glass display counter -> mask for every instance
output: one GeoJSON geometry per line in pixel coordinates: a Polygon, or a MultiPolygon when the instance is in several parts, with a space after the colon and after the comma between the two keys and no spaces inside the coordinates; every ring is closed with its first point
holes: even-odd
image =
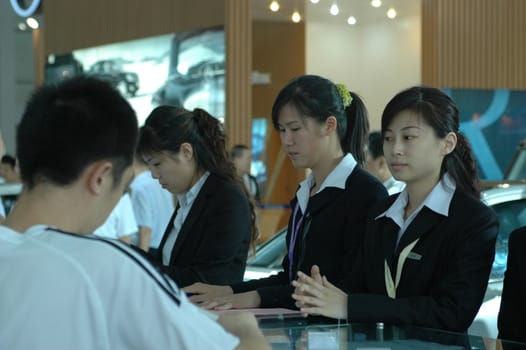
{"type": "Polygon", "coordinates": [[[286,318],[280,317],[278,318],[264,318],[259,320],[262,329],[266,339],[271,345],[273,349],[322,350],[415,350],[419,349],[434,350],[455,350],[459,349],[474,350],[482,349],[487,350],[526,350],[526,343],[523,344],[479,337],[464,334],[417,327],[400,327],[381,323],[371,324],[323,323],[326,319],[307,320],[299,317],[292,317],[286,318]]]}

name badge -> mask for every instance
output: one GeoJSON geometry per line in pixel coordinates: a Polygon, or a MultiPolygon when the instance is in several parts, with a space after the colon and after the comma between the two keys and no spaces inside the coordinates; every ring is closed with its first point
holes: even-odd
{"type": "Polygon", "coordinates": [[[422,259],[422,255],[419,254],[414,252],[410,252],[407,257],[408,259],[420,261],[422,259]]]}

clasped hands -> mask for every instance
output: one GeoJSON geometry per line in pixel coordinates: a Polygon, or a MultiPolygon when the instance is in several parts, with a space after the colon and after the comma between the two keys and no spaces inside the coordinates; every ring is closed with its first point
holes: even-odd
{"type": "Polygon", "coordinates": [[[321,275],[318,265],[313,265],[311,269],[311,276],[299,271],[297,280],[292,281],[292,284],[295,288],[292,298],[296,300],[295,304],[300,310],[305,317],[309,315],[321,315],[332,318],[343,319],[347,319],[347,309],[348,295],[344,292],[329,282],[326,277],[321,275]]]}

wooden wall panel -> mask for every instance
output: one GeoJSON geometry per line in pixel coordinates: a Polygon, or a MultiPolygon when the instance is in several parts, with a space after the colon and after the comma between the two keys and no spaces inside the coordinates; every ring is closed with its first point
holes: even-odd
{"type": "Polygon", "coordinates": [[[267,118],[267,138],[265,144],[265,155],[267,167],[267,180],[265,198],[265,203],[278,204],[287,204],[294,195],[298,184],[305,176],[305,171],[296,169],[292,165],[281,149],[281,144],[278,133],[273,128],[271,117],[271,110],[274,100],[282,87],[292,78],[299,75],[305,74],[305,28],[304,23],[253,21],[253,69],[263,73],[270,73],[271,84],[254,85],[252,89],[253,96],[252,101],[253,117],[262,118],[267,118]]]}
{"type": "Polygon", "coordinates": [[[215,0],[152,0],[148,1],[138,0],[96,0],[82,1],[60,0],[50,0],[43,3],[43,11],[45,18],[45,54],[59,54],[82,48],[97,46],[105,44],[182,31],[225,24],[225,1],[215,0]]]}
{"type": "Polygon", "coordinates": [[[526,0],[423,0],[422,13],[422,81],[425,85],[456,88],[493,88],[526,89],[526,41],[523,36],[526,31],[526,22],[523,18],[526,14],[526,0]]]}

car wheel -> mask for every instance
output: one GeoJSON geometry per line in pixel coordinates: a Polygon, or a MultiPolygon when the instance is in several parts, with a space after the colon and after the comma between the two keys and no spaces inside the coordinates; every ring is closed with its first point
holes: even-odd
{"type": "Polygon", "coordinates": [[[127,92],[131,97],[135,97],[138,90],[138,89],[137,85],[133,84],[128,84],[127,87],[127,92]]]}

